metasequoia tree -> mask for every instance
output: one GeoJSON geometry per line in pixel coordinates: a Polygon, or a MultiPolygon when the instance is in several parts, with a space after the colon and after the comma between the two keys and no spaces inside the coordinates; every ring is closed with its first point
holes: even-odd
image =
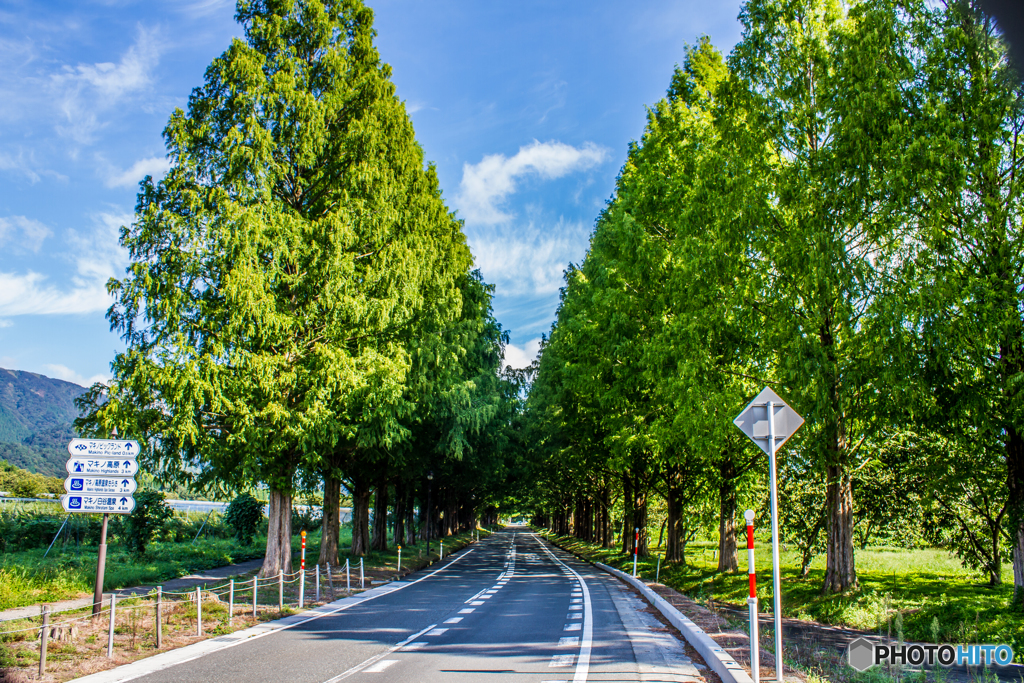
{"type": "Polygon", "coordinates": [[[471,263],[459,224],[444,207],[432,168],[426,169],[408,117],[373,44],[372,12],[357,0],[240,0],[236,16],[245,33],[211,64],[185,111],[175,110],[165,132],[172,167],[163,181],[143,180],[133,224],[121,232],[132,261],[125,278],[108,285],[117,300],[107,316],[128,346],[115,360],[110,402],[98,411],[99,418],[152,440],[151,464],[165,475],[189,479],[194,485],[250,486],[263,481],[270,487],[269,529],[264,576],[291,569],[291,499],[300,467],[324,472],[333,504],[340,458],[371,459],[404,436],[399,418],[411,408],[403,396],[410,360],[407,343],[419,328],[459,315],[459,294],[454,282],[471,263]]]}

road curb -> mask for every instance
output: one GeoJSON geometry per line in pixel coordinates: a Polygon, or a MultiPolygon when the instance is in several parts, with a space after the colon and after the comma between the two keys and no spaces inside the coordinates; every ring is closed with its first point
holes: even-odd
{"type": "Polygon", "coordinates": [[[641,581],[621,571],[598,562],[593,562],[595,566],[632,585],[676,627],[684,637],[698,652],[721,679],[723,683],[754,683],[744,668],[740,665],[699,627],[663,598],[659,596],[641,581]]]}

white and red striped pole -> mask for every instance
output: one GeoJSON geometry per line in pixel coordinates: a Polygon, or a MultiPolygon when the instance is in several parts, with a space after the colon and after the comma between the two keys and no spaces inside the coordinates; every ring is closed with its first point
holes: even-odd
{"type": "Polygon", "coordinates": [[[639,530],[638,526],[635,530],[635,536],[633,558],[633,578],[637,577],[637,558],[638,552],[639,534],[639,530]]]}
{"type": "Polygon", "coordinates": [[[301,548],[300,571],[300,579],[299,604],[300,610],[304,605],[304,590],[305,568],[306,540],[306,530],[301,530],[301,548]]]}
{"type": "Polygon", "coordinates": [[[754,549],[754,530],[753,525],[754,511],[747,509],[744,514],[746,520],[747,542],[749,587],[748,608],[750,624],[750,640],[751,676],[754,683],[759,683],[759,652],[758,629],[758,614],[754,549]]]}

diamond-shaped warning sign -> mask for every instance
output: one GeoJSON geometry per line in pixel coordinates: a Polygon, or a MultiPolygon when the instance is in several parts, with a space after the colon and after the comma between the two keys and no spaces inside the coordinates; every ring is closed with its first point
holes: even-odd
{"type": "Polygon", "coordinates": [[[734,420],[734,424],[767,454],[769,454],[769,403],[772,404],[774,415],[775,448],[776,452],[804,423],[804,419],[771,389],[766,387],[754,398],[734,420]]]}

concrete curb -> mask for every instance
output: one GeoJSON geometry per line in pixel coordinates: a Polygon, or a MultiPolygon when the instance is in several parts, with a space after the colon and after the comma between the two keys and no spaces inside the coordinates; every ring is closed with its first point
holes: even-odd
{"type": "Polygon", "coordinates": [[[673,624],[721,679],[723,683],[753,683],[749,674],[713,640],[693,622],[672,605],[649,588],[641,581],[621,571],[601,563],[595,562],[596,566],[637,588],[645,598],[661,612],[669,622],[673,624]]]}

